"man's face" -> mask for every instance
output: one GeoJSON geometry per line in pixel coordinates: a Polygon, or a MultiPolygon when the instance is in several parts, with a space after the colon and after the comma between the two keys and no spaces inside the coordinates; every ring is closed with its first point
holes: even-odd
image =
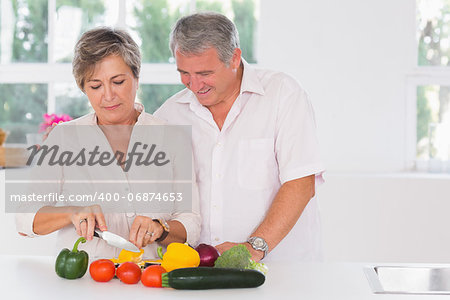
{"type": "Polygon", "coordinates": [[[217,51],[214,47],[209,49],[200,54],[195,55],[193,54],[184,55],[177,51],[175,55],[177,67],[183,84],[194,93],[199,102],[204,106],[211,108],[219,104],[233,103],[239,93],[241,77],[237,76],[241,60],[241,50],[236,48],[230,63],[228,66],[219,59],[217,51]]]}

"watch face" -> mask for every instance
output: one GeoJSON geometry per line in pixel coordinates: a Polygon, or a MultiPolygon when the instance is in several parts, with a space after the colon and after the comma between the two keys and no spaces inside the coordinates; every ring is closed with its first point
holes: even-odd
{"type": "Polygon", "coordinates": [[[251,244],[252,248],[259,251],[263,251],[264,253],[263,259],[267,254],[268,252],[268,246],[264,239],[259,237],[250,237],[247,242],[251,244]]]}
{"type": "Polygon", "coordinates": [[[264,246],[264,241],[262,239],[258,238],[256,238],[253,243],[255,247],[259,247],[260,248],[264,246]]]}

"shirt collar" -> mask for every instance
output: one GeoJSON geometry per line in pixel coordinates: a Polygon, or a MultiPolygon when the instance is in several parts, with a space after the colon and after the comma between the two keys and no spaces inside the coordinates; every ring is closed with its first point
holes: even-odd
{"type": "Polygon", "coordinates": [[[241,84],[241,94],[245,92],[256,93],[262,95],[266,94],[265,93],[263,86],[254,68],[251,66],[242,58],[242,62],[244,67],[243,76],[241,84]]]}
{"type": "MultiPolygon", "coordinates": [[[[246,62],[244,58],[240,58],[243,65],[243,75],[241,83],[240,94],[245,93],[243,92],[256,93],[262,95],[266,94],[265,93],[263,86],[255,71],[255,69],[246,62]]],[[[201,105],[197,100],[194,94],[190,90],[187,95],[176,100],[176,102],[181,103],[188,103],[197,104],[201,105]]]]}

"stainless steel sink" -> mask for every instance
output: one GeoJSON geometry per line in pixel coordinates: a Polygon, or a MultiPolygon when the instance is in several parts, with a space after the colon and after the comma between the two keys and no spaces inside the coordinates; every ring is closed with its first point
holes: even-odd
{"type": "Polygon", "coordinates": [[[369,266],[364,268],[364,272],[374,293],[389,294],[450,294],[450,266],[446,265],[447,266],[434,266],[430,267],[426,266],[369,266]]]}

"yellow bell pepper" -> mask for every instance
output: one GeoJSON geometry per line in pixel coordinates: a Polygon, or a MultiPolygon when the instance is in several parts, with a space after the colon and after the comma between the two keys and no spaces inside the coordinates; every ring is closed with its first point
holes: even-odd
{"type": "Polygon", "coordinates": [[[144,251],[144,249],[140,249],[140,252],[138,253],[130,251],[123,249],[119,254],[118,258],[115,258],[111,259],[114,263],[118,263],[129,262],[139,263],[141,262],[144,251]]]}
{"type": "Polygon", "coordinates": [[[187,244],[177,243],[172,243],[167,246],[167,250],[163,256],[162,253],[162,248],[158,246],[158,254],[162,260],[161,266],[168,272],[169,272],[175,269],[193,267],[198,267],[200,263],[200,257],[198,252],[187,244]]]}

